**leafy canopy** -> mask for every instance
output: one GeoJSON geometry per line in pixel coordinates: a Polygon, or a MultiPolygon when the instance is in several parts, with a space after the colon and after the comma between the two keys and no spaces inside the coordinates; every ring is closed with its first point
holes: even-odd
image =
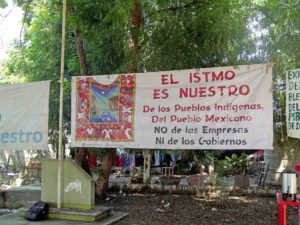
{"type": "MultiPolygon", "coordinates": [[[[80,74],[80,64],[77,53],[74,31],[79,30],[87,61],[89,74],[102,74],[127,73],[130,64],[134,64],[139,72],[183,69],[205,67],[257,63],[271,61],[277,62],[275,73],[283,78],[283,71],[287,68],[299,67],[300,57],[300,32],[299,1],[275,0],[259,0],[255,1],[233,0],[224,1],[220,0],[112,0],[108,1],[98,0],[68,0],[66,55],[66,74],[74,76],[80,74]],[[136,3],[140,4],[141,25],[133,30],[134,15],[133,8],[136,3]],[[132,45],[131,41],[133,34],[137,41],[136,52],[132,51],[132,45]]],[[[10,54],[10,58],[6,61],[1,72],[1,77],[19,78],[25,81],[52,80],[50,98],[50,130],[57,130],[58,118],[58,106],[60,63],[61,29],[61,20],[62,0],[38,0],[28,1],[16,0],[17,4],[24,10],[23,38],[15,42],[14,49],[10,54]]],[[[70,81],[66,80],[64,102],[64,111],[65,127],[69,129],[70,115],[70,81]]],[[[0,6],[5,6],[5,1],[0,0],[0,6]]]]}

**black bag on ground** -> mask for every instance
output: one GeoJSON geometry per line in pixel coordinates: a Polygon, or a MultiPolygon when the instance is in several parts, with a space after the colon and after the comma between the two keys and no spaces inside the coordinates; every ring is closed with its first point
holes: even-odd
{"type": "Polygon", "coordinates": [[[38,201],[27,211],[25,215],[25,219],[31,221],[37,221],[45,219],[49,211],[49,204],[41,201],[38,201]]]}

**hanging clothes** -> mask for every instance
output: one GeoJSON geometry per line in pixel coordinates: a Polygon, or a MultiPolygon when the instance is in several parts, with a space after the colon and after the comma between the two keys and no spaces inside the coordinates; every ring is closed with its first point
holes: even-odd
{"type": "Polygon", "coordinates": [[[112,166],[117,167],[119,166],[119,157],[116,155],[113,157],[112,166]]]}
{"type": "Polygon", "coordinates": [[[144,164],[144,158],[142,154],[137,154],[135,158],[135,166],[138,167],[145,165],[144,164]]]}
{"type": "Polygon", "coordinates": [[[157,150],[155,151],[154,152],[154,167],[159,167],[160,165],[160,152],[161,151],[157,150]]]}
{"type": "Polygon", "coordinates": [[[92,168],[97,166],[97,156],[94,152],[90,151],[89,151],[87,156],[87,160],[88,162],[89,168],[92,168]]]}
{"type": "Polygon", "coordinates": [[[130,168],[131,170],[135,169],[135,155],[134,154],[130,154],[130,168]]]}
{"type": "Polygon", "coordinates": [[[130,166],[130,157],[128,153],[126,153],[124,154],[125,162],[125,168],[129,168],[130,166]]]}
{"type": "Polygon", "coordinates": [[[160,153],[160,165],[162,168],[164,161],[164,154],[162,153],[160,153]]]}
{"type": "Polygon", "coordinates": [[[170,154],[168,153],[166,153],[164,157],[164,162],[165,166],[170,167],[172,159],[170,154]]]}
{"type": "Polygon", "coordinates": [[[92,175],[90,169],[89,165],[88,164],[88,157],[87,159],[88,155],[88,151],[89,150],[85,149],[83,151],[82,166],[81,164],[82,169],[88,173],[90,175],[92,175]]]}
{"type": "Polygon", "coordinates": [[[125,164],[125,159],[123,154],[122,153],[119,157],[119,167],[120,167],[124,168],[125,164]]]}
{"type": "Polygon", "coordinates": [[[173,151],[171,154],[171,156],[172,166],[175,167],[176,165],[176,157],[173,151]]]}

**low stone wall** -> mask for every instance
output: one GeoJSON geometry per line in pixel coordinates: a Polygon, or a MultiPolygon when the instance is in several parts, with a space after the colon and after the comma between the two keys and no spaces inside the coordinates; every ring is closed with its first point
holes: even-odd
{"type": "Polygon", "coordinates": [[[0,208],[4,208],[5,204],[5,191],[0,191],[0,208]]]}
{"type": "Polygon", "coordinates": [[[0,192],[0,208],[4,208],[14,209],[22,207],[29,207],[33,205],[33,204],[41,199],[41,187],[39,186],[20,186],[22,187],[17,187],[3,191],[0,192]]]}
{"type": "Polygon", "coordinates": [[[195,185],[189,186],[171,185],[151,184],[147,186],[140,184],[131,184],[133,183],[122,186],[122,191],[135,192],[141,192],[146,191],[162,193],[186,194],[196,194],[199,196],[208,196],[212,197],[224,194],[237,196],[238,195],[268,196],[273,197],[277,194],[276,193],[280,192],[280,189],[276,187],[262,187],[252,186],[247,189],[242,189],[232,186],[193,186],[195,185]]]}

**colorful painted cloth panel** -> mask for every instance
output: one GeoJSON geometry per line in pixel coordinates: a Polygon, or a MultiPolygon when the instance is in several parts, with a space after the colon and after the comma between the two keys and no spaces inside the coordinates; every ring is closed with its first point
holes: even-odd
{"type": "Polygon", "coordinates": [[[76,115],[76,140],[88,141],[91,140],[116,142],[121,141],[134,141],[133,123],[134,107],[135,88],[134,90],[135,82],[135,76],[126,75],[128,76],[120,75],[110,84],[102,84],[96,81],[92,77],[80,78],[76,79],[77,92],[76,115]]]}

